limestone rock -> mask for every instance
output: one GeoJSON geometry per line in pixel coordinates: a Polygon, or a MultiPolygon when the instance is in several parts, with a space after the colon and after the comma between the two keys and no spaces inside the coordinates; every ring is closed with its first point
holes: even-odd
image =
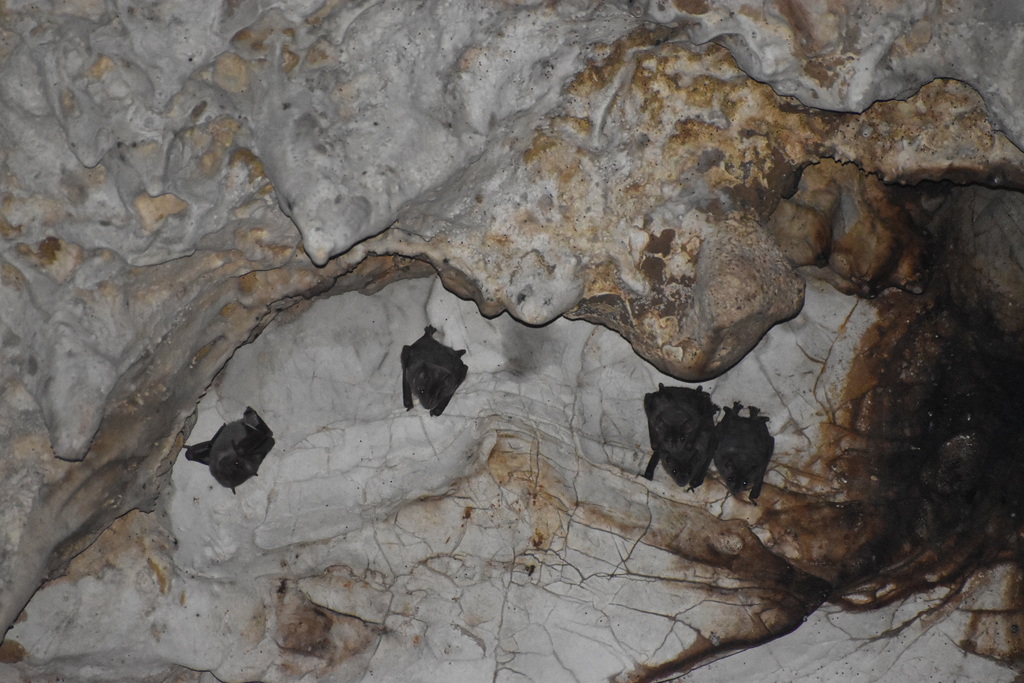
{"type": "Polygon", "coordinates": [[[815,266],[809,273],[832,282],[841,291],[867,297],[874,296],[879,290],[893,286],[918,294],[923,293],[927,280],[927,262],[929,239],[924,222],[925,202],[915,198],[914,203],[920,216],[916,218],[900,201],[900,196],[911,194],[901,188],[888,187],[875,177],[862,172],[851,164],[839,165],[832,162],[824,162],[805,170],[798,191],[792,198],[782,201],[769,220],[768,226],[793,266],[815,266]]]}
{"type": "MultiPolygon", "coordinates": [[[[673,379],[656,372],[613,332],[566,320],[531,330],[504,316],[489,321],[427,279],[393,284],[371,298],[347,294],[315,303],[300,317],[271,324],[256,341],[240,350],[203,401],[194,433],[204,434],[253,402],[279,439],[257,476],[231,492],[216,483],[206,468],[179,457],[153,513],[126,518],[36,596],[7,638],[24,650],[16,669],[35,677],[68,675],[88,665],[95,681],[117,676],[122,658],[145,675],[166,676],[188,669],[212,672],[219,680],[320,678],[406,680],[433,680],[444,673],[464,679],[656,679],[754,642],[767,641],[798,626],[828,595],[830,619],[867,629],[865,639],[882,647],[890,638],[869,630],[890,611],[868,618],[837,614],[835,605],[882,606],[897,600],[924,623],[912,627],[921,642],[948,642],[948,630],[926,628],[929,613],[941,608],[970,649],[998,658],[1012,657],[1012,643],[991,631],[997,604],[976,602],[991,581],[1013,583],[1014,567],[978,574],[978,587],[960,595],[956,578],[1005,541],[1016,476],[986,477],[999,449],[983,448],[951,479],[931,439],[967,434],[955,415],[968,410],[993,435],[1010,424],[965,394],[964,376],[988,372],[979,359],[951,375],[930,357],[947,353],[956,328],[924,298],[898,292],[869,304],[813,282],[803,312],[771,331],[750,357],[705,387],[719,405],[742,399],[765,410],[777,445],[757,506],[730,495],[716,471],[695,492],[686,491],[659,469],[652,483],[641,477],[649,453],[642,404],[643,391],[673,379]],[[430,321],[450,343],[465,349],[471,372],[442,416],[434,418],[401,406],[399,351],[430,321]],[[935,406],[936,432],[913,418],[928,405],[935,406]],[[937,586],[931,598],[915,598],[923,579],[937,586]],[[945,387],[960,399],[945,405],[934,387],[945,387]],[[86,596],[72,612],[60,607],[72,594],[86,596]],[[118,627],[97,631],[90,623],[117,618],[118,627]]],[[[1008,671],[984,659],[971,667],[1002,681],[1008,671]]],[[[807,670],[798,659],[778,673],[807,670]]]]}
{"type": "Polygon", "coordinates": [[[827,11],[791,0],[753,7],[736,2],[403,3],[128,3],[116,0],[9,5],[0,19],[0,349],[0,422],[7,447],[0,465],[0,624],[9,627],[44,579],[53,579],[0,646],[5,675],[69,675],[61,663],[94,677],[267,678],[397,675],[424,661],[423,676],[659,678],[796,627],[830,587],[833,603],[861,608],[913,602],[923,576],[953,587],[959,576],[1002,587],[999,604],[967,604],[944,592],[963,650],[992,658],[986,677],[1014,656],[1015,573],[1005,547],[1022,536],[1012,514],[1019,471],[992,444],[1020,444],[1013,422],[1020,350],[1018,208],[1012,192],[1024,189],[1019,12],[1005,2],[829,3],[827,11]],[[665,376],[710,380],[717,399],[765,407],[780,450],[757,509],[740,508],[711,484],[694,496],[631,478],[646,458],[639,397],[665,376]],[[480,363],[451,406],[469,429],[407,416],[391,406],[387,356],[430,318],[480,363]],[[261,402],[260,412],[289,436],[261,474],[225,501],[176,454],[188,436],[261,402]],[[283,357],[263,339],[270,324],[323,314],[322,295],[380,291],[393,310],[381,335],[374,306],[352,318],[329,312],[311,347],[278,339],[283,357]],[[388,283],[437,273],[448,289],[475,304],[401,297],[388,283]],[[115,629],[90,629],[114,595],[129,597],[115,629]],[[807,271],[817,265],[836,286],[876,298],[868,303],[822,287],[807,271]],[[193,425],[195,404],[222,372],[193,425]],[[99,545],[88,548],[106,526],[124,518],[99,545]],[[120,669],[110,652],[133,652],[120,669]]]}
{"type": "Polygon", "coordinates": [[[727,46],[745,72],[808,105],[838,111],[861,111],[880,100],[903,99],[936,78],[953,78],[969,84],[983,95],[999,128],[1020,146],[1024,141],[1024,123],[1015,76],[1024,64],[1019,47],[1024,40],[1024,11],[1015,3],[994,0],[966,4],[952,0],[926,0],[910,3],[887,0],[839,0],[821,4],[804,0],[776,0],[755,6],[739,0],[680,0],[672,3],[651,0],[640,7],[646,17],[661,23],[681,27],[691,41],[700,44],[713,40],[727,46]]]}

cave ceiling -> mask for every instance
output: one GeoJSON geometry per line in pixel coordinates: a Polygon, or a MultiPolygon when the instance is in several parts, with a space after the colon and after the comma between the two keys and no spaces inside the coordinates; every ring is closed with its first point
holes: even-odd
{"type": "MultiPolygon", "coordinates": [[[[976,655],[1002,675],[1020,664],[1021,431],[1024,267],[1024,106],[1017,76],[1024,67],[1024,14],[1010,3],[766,2],[399,3],[133,3],[85,1],[6,7],[0,14],[0,337],[3,347],[0,561],[0,664],[21,675],[58,675],[68,654],[43,636],[54,631],[98,654],[130,640],[132,677],[213,671],[218,680],[398,676],[408,663],[501,680],[661,680],[793,632],[822,615],[914,612],[895,637],[942,615],[961,656],[976,655]],[[766,413],[776,449],[758,502],[729,494],[716,474],[690,492],[659,471],[651,483],[641,477],[650,452],[642,397],[661,383],[703,385],[718,405],[753,404],[766,413]],[[401,407],[398,356],[429,324],[464,355],[470,372],[443,416],[429,419],[401,407]],[[278,440],[256,478],[223,491],[182,450],[250,406],[257,407],[278,440]],[[94,641],[82,628],[108,596],[63,615],[55,608],[98,582],[130,598],[134,616],[94,641]],[[190,645],[182,629],[186,610],[211,634],[232,604],[235,638],[190,645]]],[[[89,659],[100,681],[118,668],[89,659]]]]}

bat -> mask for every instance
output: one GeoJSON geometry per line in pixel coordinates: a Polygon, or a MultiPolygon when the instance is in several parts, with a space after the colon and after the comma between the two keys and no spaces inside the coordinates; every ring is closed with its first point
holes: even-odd
{"type": "Polygon", "coordinates": [[[714,464],[733,496],[752,487],[749,497],[753,503],[760,495],[763,479],[774,448],[774,440],[767,428],[768,416],[760,415],[757,407],[748,406],[748,417],[740,417],[742,404],[736,401],[732,408],[726,407],[724,416],[716,427],[717,445],[714,454],[714,464]]]}
{"type": "Polygon", "coordinates": [[[669,387],[659,384],[659,391],[645,395],[644,402],[653,454],[643,476],[651,481],[659,460],[679,486],[700,487],[703,482],[715,450],[715,431],[714,416],[719,408],[712,403],[710,395],[699,387],[695,390],[683,387],[669,387]]]}
{"type": "Polygon", "coordinates": [[[257,471],[266,456],[275,444],[272,431],[252,407],[247,407],[241,419],[222,425],[211,440],[186,447],[185,459],[208,465],[213,478],[223,486],[229,488],[235,493],[235,487],[257,475],[257,471]]]}
{"type": "Polygon", "coordinates": [[[458,387],[466,377],[468,367],[460,360],[466,350],[455,350],[433,339],[432,335],[437,331],[429,324],[425,329],[424,335],[411,345],[404,346],[401,353],[401,361],[403,372],[403,403],[407,410],[412,409],[414,394],[421,406],[428,409],[431,416],[441,415],[458,387]]]}

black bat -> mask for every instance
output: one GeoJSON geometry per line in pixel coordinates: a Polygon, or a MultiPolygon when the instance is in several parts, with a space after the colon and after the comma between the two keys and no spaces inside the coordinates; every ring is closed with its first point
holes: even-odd
{"type": "Polygon", "coordinates": [[[714,463],[730,492],[735,496],[752,486],[749,496],[752,503],[760,494],[764,476],[774,448],[774,440],[767,428],[768,416],[760,415],[757,407],[748,406],[748,417],[741,417],[739,413],[743,406],[736,401],[732,408],[726,407],[724,416],[716,427],[717,445],[714,455],[714,463]]]}
{"type": "Polygon", "coordinates": [[[645,395],[644,402],[653,454],[644,473],[645,478],[651,480],[659,460],[679,486],[688,486],[692,490],[703,483],[715,450],[715,433],[714,416],[719,408],[712,403],[710,395],[699,387],[695,390],[683,387],[669,387],[659,384],[659,391],[645,395]]]}
{"type": "Polygon", "coordinates": [[[225,424],[220,427],[211,440],[188,446],[185,455],[186,459],[208,465],[212,475],[217,482],[235,492],[235,487],[257,475],[257,471],[266,456],[275,444],[273,433],[252,407],[247,407],[242,419],[225,424]]]}
{"type": "Polygon", "coordinates": [[[437,331],[431,326],[427,326],[423,336],[411,345],[404,346],[401,353],[401,361],[403,372],[403,402],[407,411],[413,407],[414,394],[422,407],[429,409],[431,417],[441,415],[458,387],[466,377],[468,367],[460,360],[466,350],[455,350],[433,339],[432,334],[437,331]]]}

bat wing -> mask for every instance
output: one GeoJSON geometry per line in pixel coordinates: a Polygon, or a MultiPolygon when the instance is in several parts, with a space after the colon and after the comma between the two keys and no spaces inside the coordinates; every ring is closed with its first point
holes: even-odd
{"type": "Polygon", "coordinates": [[[239,457],[251,465],[254,474],[266,456],[272,449],[275,444],[274,438],[265,434],[254,432],[243,439],[236,447],[239,457]]]}
{"type": "Polygon", "coordinates": [[[643,475],[647,480],[653,480],[654,473],[660,460],[660,457],[657,451],[653,451],[643,475]]]}
{"type": "Polygon", "coordinates": [[[251,464],[254,476],[259,466],[275,444],[272,431],[253,408],[247,407],[243,417],[244,432],[242,437],[235,445],[235,449],[238,456],[251,464]]]}
{"type": "Polygon", "coordinates": [[[210,453],[212,441],[206,441],[186,447],[185,456],[187,460],[209,465],[210,453]]]}
{"type": "Polygon", "coordinates": [[[460,359],[465,350],[451,354],[440,354],[432,364],[440,371],[442,386],[440,390],[437,403],[430,411],[430,415],[435,417],[441,415],[453,396],[455,392],[464,380],[467,374],[468,368],[460,359]]]}
{"type": "Polygon", "coordinates": [[[408,411],[413,407],[412,392],[409,376],[410,372],[409,368],[411,352],[411,346],[404,346],[401,353],[402,377],[403,405],[408,411]]]}
{"type": "Polygon", "coordinates": [[[705,429],[699,436],[696,443],[696,450],[698,461],[695,469],[689,483],[689,489],[692,490],[702,485],[711,464],[717,445],[717,440],[714,434],[712,425],[711,429],[705,429]]]}
{"type": "Polygon", "coordinates": [[[650,442],[652,449],[652,455],[649,461],[643,476],[649,480],[653,480],[654,473],[660,460],[660,449],[651,418],[656,398],[655,393],[647,393],[644,398],[644,403],[645,413],[648,419],[649,435],[650,442]]]}
{"type": "Polygon", "coordinates": [[[769,435],[766,444],[766,449],[764,453],[763,461],[760,466],[757,473],[754,485],[749,496],[752,502],[760,495],[764,477],[771,457],[774,449],[774,438],[769,435]]]}
{"type": "Polygon", "coordinates": [[[209,466],[212,446],[221,434],[225,426],[223,424],[216,432],[211,440],[203,442],[187,447],[185,455],[187,460],[201,463],[209,466]]]}

